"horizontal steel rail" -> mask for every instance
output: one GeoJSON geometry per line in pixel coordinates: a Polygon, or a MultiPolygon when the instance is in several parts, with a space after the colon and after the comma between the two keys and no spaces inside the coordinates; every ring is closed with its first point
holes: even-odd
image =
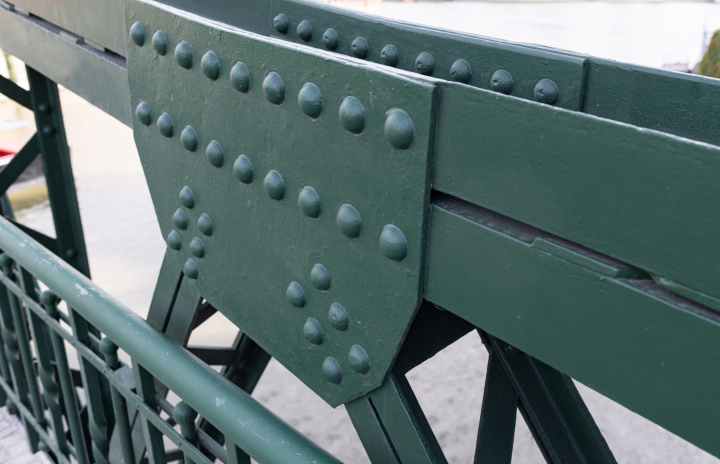
{"type": "MultiPolygon", "coordinates": [[[[339,462],[215,371],[168,338],[126,307],[101,290],[88,279],[26,235],[4,218],[0,218],[0,248],[26,270],[51,289],[79,314],[121,348],[137,363],[174,392],[191,407],[225,434],[226,438],[259,462],[278,463],[297,462],[320,463],[335,463],[339,462]]],[[[80,343],[7,277],[3,277],[1,281],[53,330],[74,346],[81,357],[87,361],[105,377],[136,407],[162,432],[173,438],[172,427],[150,411],[150,407],[125,388],[109,367],[88,347],[80,343]]],[[[201,456],[176,436],[174,440],[186,452],[192,453],[192,458],[203,461],[201,456]]]]}

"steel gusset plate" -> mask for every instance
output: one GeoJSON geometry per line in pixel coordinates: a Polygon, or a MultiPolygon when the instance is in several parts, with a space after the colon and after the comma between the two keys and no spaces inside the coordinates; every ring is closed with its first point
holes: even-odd
{"type": "Polygon", "coordinates": [[[134,117],[134,135],[160,226],[179,271],[196,284],[201,295],[333,407],[358,397],[382,384],[420,301],[423,238],[428,200],[428,174],[435,89],[433,83],[403,72],[247,33],[152,2],[131,1],[127,4],[128,68],[134,117]]]}

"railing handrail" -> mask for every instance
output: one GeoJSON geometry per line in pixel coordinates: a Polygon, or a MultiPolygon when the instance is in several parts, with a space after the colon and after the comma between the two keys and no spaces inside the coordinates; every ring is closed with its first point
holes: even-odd
{"type": "Polygon", "coordinates": [[[19,229],[0,215],[0,248],[61,298],[71,307],[108,337],[131,357],[200,414],[218,428],[227,438],[260,463],[266,462],[273,463],[338,463],[339,461],[286,423],[250,396],[154,327],[19,229]]]}

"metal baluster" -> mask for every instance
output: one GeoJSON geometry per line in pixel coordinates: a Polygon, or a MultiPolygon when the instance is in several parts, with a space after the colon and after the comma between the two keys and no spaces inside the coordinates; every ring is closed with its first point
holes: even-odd
{"type": "MultiPolygon", "coordinates": [[[[65,408],[66,417],[69,427],[73,445],[75,450],[75,457],[79,464],[90,464],[89,455],[80,419],[75,387],[68,362],[63,338],[54,331],[51,330],[51,339],[55,356],[58,377],[65,408]]],[[[49,316],[58,320],[58,310],[57,306],[59,299],[55,294],[50,291],[46,291],[41,294],[40,299],[49,316]]]]}
{"type": "Polygon", "coordinates": [[[226,440],[226,444],[228,455],[228,460],[229,464],[251,464],[250,456],[241,449],[231,441],[226,440]]]}
{"type": "MultiPolygon", "coordinates": [[[[173,413],[174,418],[180,427],[182,436],[189,442],[195,446],[198,444],[198,436],[195,421],[197,417],[197,412],[190,407],[187,403],[180,401],[175,407],[173,413]]],[[[185,464],[194,464],[194,460],[191,460],[187,453],[184,453],[185,464]]]]}
{"type": "MultiPolygon", "coordinates": [[[[3,340],[5,344],[5,354],[9,363],[14,389],[18,397],[19,401],[26,405],[30,404],[27,379],[24,375],[23,362],[21,355],[20,344],[18,337],[18,332],[15,325],[11,303],[10,293],[5,286],[0,285],[0,317],[2,321],[3,340]]],[[[29,439],[31,450],[37,453],[38,437],[37,433],[21,414],[29,439]]],[[[12,259],[4,253],[0,255],[0,266],[8,277],[12,279],[12,259]]],[[[35,382],[35,392],[39,401],[39,393],[37,389],[37,385],[35,382]]],[[[36,406],[33,400],[33,409],[36,406]]],[[[34,368],[29,371],[34,373],[34,368]]]]}
{"type": "MultiPolygon", "coordinates": [[[[161,432],[151,423],[147,419],[141,412],[138,416],[141,422],[148,456],[149,464],[166,464],[166,456],[161,432]]],[[[147,370],[137,363],[133,361],[133,369],[135,378],[137,394],[148,406],[157,411],[158,407],[155,398],[156,391],[153,377],[147,370]]]]}
{"type": "MultiPolygon", "coordinates": [[[[112,404],[124,462],[130,464],[134,463],[134,452],[132,440],[132,432],[128,414],[128,409],[126,400],[114,386],[110,385],[112,404]]],[[[117,354],[118,346],[108,338],[104,338],[100,344],[100,348],[105,357],[105,361],[111,369],[115,370],[122,367],[117,354]]]]}

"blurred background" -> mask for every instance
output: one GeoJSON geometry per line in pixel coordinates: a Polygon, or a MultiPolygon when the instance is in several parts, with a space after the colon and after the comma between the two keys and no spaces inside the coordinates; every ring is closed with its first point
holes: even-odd
{"type": "MultiPolygon", "coordinates": [[[[653,2],[491,1],[483,2],[433,1],[329,0],[322,2],[401,20],[520,42],[540,44],[641,65],[720,77],[720,37],[714,35],[720,27],[720,2],[653,2]]],[[[93,280],[142,316],[146,315],[165,248],[134,144],[131,130],[65,89],[60,91],[93,280]]],[[[471,463],[481,406],[487,355],[477,335],[470,334],[409,374],[409,380],[450,463],[471,463]]],[[[343,408],[331,409],[278,363],[272,361],[253,395],[280,416],[348,464],[369,462],[343,408]]],[[[620,463],[720,463],[718,460],[582,385],[577,386],[620,463]]],[[[35,163],[9,193],[18,221],[54,237],[54,233],[41,166],[35,163]]],[[[0,170],[35,131],[32,114],[0,95],[0,170]]],[[[193,333],[191,344],[229,346],[237,333],[219,313],[193,333]]],[[[518,421],[513,462],[534,464],[544,462],[520,416],[518,421]]],[[[4,53],[0,59],[0,73],[27,89],[24,64],[4,53]]],[[[4,434],[0,417],[0,462],[21,462],[3,459],[2,450],[21,437],[4,434]]],[[[24,456],[22,462],[36,462],[41,458],[24,456]]]]}

